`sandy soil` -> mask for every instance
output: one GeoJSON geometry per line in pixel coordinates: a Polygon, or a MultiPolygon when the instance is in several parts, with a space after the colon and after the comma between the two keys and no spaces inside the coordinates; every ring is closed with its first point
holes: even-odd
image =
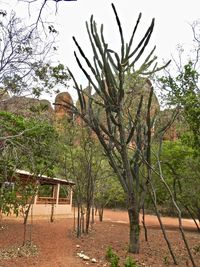
{"type": "MultiPolygon", "coordinates": [[[[63,219],[57,219],[54,223],[50,223],[47,219],[41,220],[34,220],[32,230],[32,239],[39,249],[39,253],[36,257],[24,258],[24,257],[8,260],[0,260],[0,267],[27,267],[31,266],[44,267],[71,267],[94,266],[109,266],[105,258],[106,251],[109,245],[116,251],[121,258],[120,266],[123,266],[124,259],[127,257],[128,237],[128,217],[126,212],[118,211],[106,210],[104,216],[104,222],[100,223],[97,216],[95,222],[89,234],[77,239],[73,231],[73,218],[63,219]],[[96,259],[98,263],[85,262],[77,257],[77,253],[82,251],[90,257],[96,259]]],[[[146,218],[146,224],[148,228],[148,242],[145,242],[143,229],[141,227],[141,247],[139,255],[134,255],[134,258],[139,262],[140,266],[156,267],[165,266],[174,266],[171,259],[164,240],[158,226],[158,222],[155,216],[148,215],[146,218]]],[[[23,226],[21,220],[12,220],[4,219],[1,224],[6,227],[0,231],[0,248],[6,248],[13,244],[21,244],[23,240],[23,226]]],[[[164,217],[163,220],[180,266],[191,266],[189,260],[179,233],[177,229],[177,219],[164,217]]],[[[200,266],[200,252],[195,252],[195,247],[200,249],[200,236],[196,231],[194,223],[190,220],[184,220],[183,223],[190,247],[192,248],[193,254],[198,266],[200,266]]],[[[28,225],[28,235],[30,230],[28,225]]]]}

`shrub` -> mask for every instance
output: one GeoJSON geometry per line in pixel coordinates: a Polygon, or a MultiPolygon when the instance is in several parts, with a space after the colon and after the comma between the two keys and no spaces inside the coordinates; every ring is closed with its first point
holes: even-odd
{"type": "Polygon", "coordinates": [[[125,263],[124,262],[124,267],[137,267],[138,266],[136,262],[133,258],[129,257],[127,257],[125,263]]]}
{"type": "Polygon", "coordinates": [[[110,262],[110,266],[113,267],[118,267],[119,265],[119,258],[117,254],[115,253],[111,247],[108,247],[107,251],[106,252],[106,259],[110,262]]]}

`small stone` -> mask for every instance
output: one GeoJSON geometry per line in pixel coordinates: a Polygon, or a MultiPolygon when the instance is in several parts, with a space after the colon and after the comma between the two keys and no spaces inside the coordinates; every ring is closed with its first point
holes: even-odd
{"type": "Polygon", "coordinates": [[[78,256],[81,258],[83,258],[85,255],[81,253],[77,253],[77,257],[78,256]]]}
{"type": "Polygon", "coordinates": [[[97,263],[97,260],[94,258],[92,258],[91,261],[93,263],[97,263]]]}
{"type": "Polygon", "coordinates": [[[76,248],[80,248],[80,245],[76,245],[76,248]]]}
{"type": "Polygon", "coordinates": [[[83,260],[87,261],[91,259],[86,255],[84,255],[83,258],[83,260]]]}

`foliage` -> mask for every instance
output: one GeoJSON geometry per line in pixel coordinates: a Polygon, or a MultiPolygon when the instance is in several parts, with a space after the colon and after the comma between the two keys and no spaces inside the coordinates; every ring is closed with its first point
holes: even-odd
{"type": "Polygon", "coordinates": [[[169,260],[168,256],[164,256],[163,258],[163,262],[165,265],[169,265],[169,260]]]}
{"type": "MultiPolygon", "coordinates": [[[[59,64],[56,66],[51,65],[48,56],[52,55],[52,50],[55,50],[53,46],[56,32],[52,31],[43,39],[45,33],[41,33],[35,24],[29,25],[25,25],[23,20],[19,19],[13,11],[9,14],[3,11],[0,14],[1,19],[0,28],[0,38],[1,42],[0,55],[1,62],[0,71],[0,102],[12,95],[32,94],[38,98],[42,92],[47,92],[57,90],[56,86],[60,84],[66,87],[69,77],[63,64],[59,64]]],[[[36,118],[26,118],[9,113],[1,111],[0,116],[0,182],[4,187],[4,182],[9,182],[16,174],[16,169],[25,169],[36,175],[45,173],[49,176],[53,175],[54,164],[57,159],[57,145],[56,147],[57,134],[54,128],[49,122],[41,120],[40,115],[36,118]]],[[[7,214],[13,211],[17,215],[21,207],[28,203],[36,191],[36,185],[24,186],[17,179],[13,187],[9,190],[3,189],[0,196],[0,209],[7,214]],[[20,199],[17,194],[21,195],[20,199]]],[[[33,107],[31,111],[38,115],[46,108],[44,103],[37,107],[33,107]]]]}
{"type": "Polygon", "coordinates": [[[20,212],[20,208],[29,202],[31,197],[36,193],[36,184],[23,184],[17,179],[17,175],[15,173],[16,169],[28,170],[36,175],[46,173],[44,174],[52,175],[53,171],[54,163],[57,157],[55,140],[56,140],[57,135],[52,126],[48,122],[25,118],[6,112],[0,112],[0,122],[1,126],[0,133],[0,140],[1,144],[0,151],[0,183],[3,184],[12,182],[12,178],[15,176],[16,180],[13,187],[9,186],[6,188],[2,187],[0,198],[0,208],[2,212],[8,214],[12,211],[16,216],[20,212]]]}
{"type": "Polygon", "coordinates": [[[119,258],[117,254],[115,253],[111,247],[108,247],[107,251],[106,252],[106,259],[110,262],[110,266],[113,267],[118,267],[119,265],[119,258]]]}
{"type": "Polygon", "coordinates": [[[96,173],[98,172],[101,161],[101,151],[99,150],[98,143],[91,135],[91,131],[75,122],[72,123],[65,120],[61,120],[59,125],[55,126],[59,129],[59,134],[60,154],[58,170],[56,170],[60,175],[65,176],[69,176],[79,184],[80,182],[80,188],[79,186],[74,190],[80,190],[83,198],[85,197],[88,185],[87,178],[88,180],[88,171],[91,171],[91,175],[96,178],[96,173]],[[91,168],[91,170],[88,169],[91,168]]]}
{"type": "Polygon", "coordinates": [[[40,96],[42,92],[52,93],[52,91],[54,91],[59,94],[59,89],[57,89],[59,84],[66,87],[68,86],[68,80],[70,79],[66,69],[64,65],[62,64],[58,64],[57,66],[53,66],[48,63],[39,62],[35,62],[32,66],[33,68],[34,74],[34,84],[37,86],[32,86],[32,92],[35,96],[39,97],[40,96]]]}
{"type": "Polygon", "coordinates": [[[108,175],[107,171],[104,167],[109,165],[104,162],[103,165],[103,155],[102,150],[98,142],[93,134],[90,129],[86,127],[77,120],[73,121],[67,121],[65,117],[64,119],[58,121],[56,126],[59,130],[60,155],[57,169],[57,173],[63,177],[69,177],[76,182],[76,186],[74,189],[74,196],[76,203],[78,207],[78,211],[79,215],[77,219],[77,228],[79,228],[76,235],[80,235],[83,230],[84,233],[84,229],[80,230],[81,220],[86,223],[86,228],[85,230],[87,234],[90,221],[90,210],[92,206],[94,209],[94,195],[97,190],[96,186],[98,180],[100,185],[103,176],[108,175]],[[83,219],[86,217],[86,220],[83,219]]]}
{"type": "Polygon", "coordinates": [[[112,172],[110,169],[110,166],[106,164],[105,159],[102,164],[100,173],[95,185],[95,206],[103,208],[107,206],[112,207],[125,207],[125,202],[126,202],[124,193],[119,182],[117,178],[112,172]]]}
{"type": "MultiPolygon", "coordinates": [[[[188,214],[187,207],[194,215],[194,217],[198,218],[199,209],[200,205],[199,191],[200,185],[199,177],[200,173],[199,164],[199,157],[196,157],[195,151],[192,147],[187,145],[184,141],[178,140],[176,141],[163,141],[162,148],[161,158],[163,175],[165,178],[165,180],[170,188],[176,201],[183,207],[185,214],[188,214]]],[[[159,178],[156,175],[153,180],[155,190],[157,198],[157,202],[163,212],[167,212],[169,214],[175,214],[171,204],[171,200],[170,196],[166,193],[162,183],[161,183],[159,178]]]]}
{"type": "Polygon", "coordinates": [[[200,117],[200,93],[198,84],[199,82],[199,74],[197,70],[195,70],[193,62],[188,62],[188,64],[184,65],[183,70],[175,78],[170,75],[163,77],[160,79],[165,89],[169,92],[167,95],[167,100],[168,104],[176,107],[180,110],[182,110],[186,121],[189,126],[191,131],[188,135],[187,142],[196,149],[197,154],[200,146],[200,123],[199,125],[200,117]]]}
{"type": "Polygon", "coordinates": [[[37,169],[38,172],[44,172],[45,169],[52,170],[52,157],[55,152],[53,150],[56,146],[53,148],[57,135],[53,127],[49,122],[45,121],[40,121],[33,118],[26,118],[2,111],[0,114],[0,118],[1,126],[0,133],[2,145],[1,153],[7,155],[11,152],[12,157],[9,165],[18,166],[18,168],[25,167],[31,171],[35,171],[37,169]]]}
{"type": "MultiPolygon", "coordinates": [[[[110,266],[113,267],[117,267],[119,266],[119,262],[120,258],[119,257],[116,253],[117,252],[114,252],[112,248],[110,246],[107,248],[106,255],[106,259],[110,262],[110,266]]],[[[124,266],[127,267],[136,267],[138,266],[135,260],[131,257],[127,257],[124,263],[124,266]]]]}
{"type": "Polygon", "coordinates": [[[0,86],[4,92],[4,94],[8,92],[12,95],[18,95],[26,93],[32,94],[38,97],[43,91],[48,92],[53,89],[56,85],[61,84],[66,86],[69,79],[69,77],[63,65],[59,64],[56,66],[51,66],[47,55],[52,55],[53,45],[55,37],[54,34],[50,34],[43,39],[43,34],[40,33],[34,25],[29,26],[25,25],[22,20],[18,18],[14,12],[11,12],[10,16],[6,13],[0,14],[1,18],[0,29],[0,38],[1,42],[0,55],[1,62],[0,71],[0,86]]]}
{"type": "Polygon", "coordinates": [[[127,257],[125,263],[124,262],[124,267],[137,267],[137,264],[135,260],[131,257],[127,257]]]}

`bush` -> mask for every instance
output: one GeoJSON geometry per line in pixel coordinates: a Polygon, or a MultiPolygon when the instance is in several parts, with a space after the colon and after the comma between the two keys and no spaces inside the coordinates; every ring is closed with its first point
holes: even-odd
{"type": "Polygon", "coordinates": [[[136,262],[133,258],[129,257],[127,257],[125,263],[124,262],[124,267],[137,267],[137,263],[136,262]]]}
{"type": "Polygon", "coordinates": [[[106,259],[110,262],[110,266],[113,267],[118,267],[119,265],[119,258],[117,254],[115,253],[111,247],[108,247],[107,251],[106,252],[106,259]]]}
{"type": "MultiPolygon", "coordinates": [[[[119,265],[119,260],[120,260],[119,256],[115,253],[111,247],[108,247],[108,248],[106,252],[106,259],[110,262],[110,266],[113,267],[118,267],[119,265]]],[[[127,257],[125,263],[124,262],[124,267],[138,267],[138,266],[136,262],[133,258],[129,257],[127,257]]]]}

